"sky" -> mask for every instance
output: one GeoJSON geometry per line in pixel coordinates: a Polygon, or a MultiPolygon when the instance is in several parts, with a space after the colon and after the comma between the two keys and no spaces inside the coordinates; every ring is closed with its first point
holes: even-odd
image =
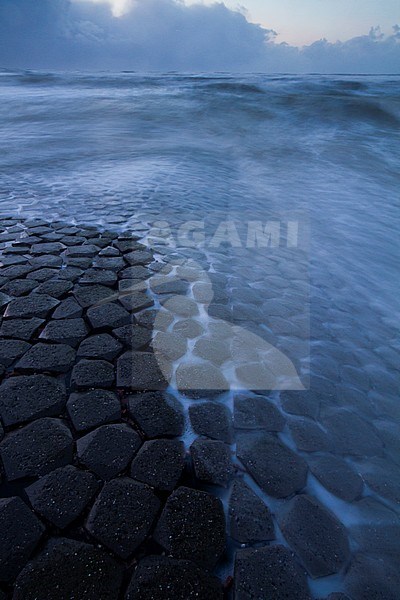
{"type": "Polygon", "coordinates": [[[396,0],[238,0],[225,0],[225,4],[207,0],[119,0],[0,0],[0,68],[130,70],[236,71],[352,73],[400,73],[400,3],[396,0]]]}

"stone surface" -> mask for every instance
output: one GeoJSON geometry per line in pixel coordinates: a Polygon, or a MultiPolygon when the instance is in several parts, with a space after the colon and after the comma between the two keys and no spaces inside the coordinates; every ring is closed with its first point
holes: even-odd
{"type": "Polygon", "coordinates": [[[242,481],[238,479],[233,482],[229,503],[229,528],[230,536],[239,543],[244,544],[269,541],[275,539],[274,527],[270,510],[262,500],[242,481]]]}
{"type": "Polygon", "coordinates": [[[126,600],[222,600],[223,596],[221,584],[216,577],[207,573],[189,561],[176,559],[164,556],[149,556],[142,559],[136,569],[127,591],[126,600]]]}
{"type": "Polygon", "coordinates": [[[112,273],[113,271],[118,272],[127,265],[122,257],[110,257],[100,256],[94,261],[94,265],[99,269],[110,270],[112,273]]]}
{"type": "Polygon", "coordinates": [[[289,422],[289,428],[293,439],[299,451],[314,452],[328,451],[332,450],[332,442],[330,436],[317,424],[313,421],[308,419],[297,419],[289,422]]]}
{"type": "Polygon", "coordinates": [[[269,547],[253,549],[245,549],[237,551],[235,561],[235,600],[307,600],[312,600],[309,592],[305,573],[293,557],[292,553],[282,546],[278,545],[269,547]]]}
{"type": "Polygon", "coordinates": [[[58,299],[64,296],[67,292],[71,290],[73,286],[71,282],[67,280],[50,280],[52,281],[47,281],[39,285],[35,291],[35,293],[42,294],[47,294],[47,295],[58,299]]]}
{"type": "Polygon", "coordinates": [[[166,388],[168,384],[161,370],[157,360],[153,353],[145,352],[126,352],[118,359],[117,366],[117,386],[131,389],[139,391],[152,390],[161,390],[166,388]]]}
{"type": "Polygon", "coordinates": [[[375,428],[369,423],[361,418],[353,412],[343,409],[339,409],[335,413],[325,417],[322,422],[327,431],[329,432],[333,440],[337,452],[343,454],[365,456],[378,456],[382,454],[383,448],[383,444],[379,437],[375,428]]]}
{"type": "Polygon", "coordinates": [[[123,559],[127,559],[147,537],[160,507],[160,502],[150,487],[129,478],[117,478],[105,484],[96,501],[89,515],[86,526],[91,535],[123,559]]]}
{"type": "Polygon", "coordinates": [[[45,321],[43,319],[35,318],[28,319],[12,319],[4,320],[1,326],[0,331],[0,335],[3,337],[10,338],[10,337],[28,341],[31,339],[45,321]]]}
{"type": "Polygon", "coordinates": [[[108,287],[99,285],[74,285],[73,293],[77,301],[82,308],[86,308],[94,306],[98,303],[106,300],[113,296],[114,296],[115,292],[108,287]]]}
{"type": "Polygon", "coordinates": [[[305,391],[293,391],[281,391],[281,402],[283,410],[288,413],[303,416],[307,416],[311,418],[315,418],[319,414],[320,398],[309,390],[305,391]]]}
{"type": "Polygon", "coordinates": [[[59,242],[51,242],[47,243],[42,243],[32,244],[30,252],[35,255],[42,254],[57,254],[64,250],[65,246],[59,242]]]}
{"type": "Polygon", "coordinates": [[[285,425],[285,419],[273,403],[262,396],[252,396],[239,395],[234,400],[234,424],[235,428],[248,430],[259,429],[264,429],[270,431],[281,431],[285,425]]]}
{"type": "Polygon", "coordinates": [[[122,348],[122,346],[115,338],[108,334],[104,333],[90,336],[83,340],[78,349],[77,356],[79,357],[101,359],[111,361],[118,355],[122,348]]]}
{"type": "Polygon", "coordinates": [[[62,301],[58,307],[57,307],[52,315],[52,319],[76,319],[81,317],[83,312],[82,307],[78,304],[74,298],[70,297],[62,301]]]}
{"type": "Polygon", "coordinates": [[[1,291],[1,300],[0,304],[3,306],[12,299],[7,296],[19,297],[27,294],[39,285],[38,281],[26,279],[15,279],[2,286],[1,291]]]}
{"type": "Polygon", "coordinates": [[[114,600],[118,597],[122,581],[122,568],[104,550],[82,542],[64,538],[51,538],[38,556],[28,563],[18,577],[16,583],[14,597],[26,600],[47,600],[88,599],[114,600]]]}
{"type": "Polygon", "coordinates": [[[297,495],[288,504],[284,506],[279,517],[279,525],[282,532],[287,541],[298,556],[312,577],[318,577],[327,576],[339,572],[348,560],[350,556],[349,543],[345,529],[335,516],[314,498],[306,495],[297,495]]]}
{"type": "Polygon", "coordinates": [[[258,434],[242,434],[238,436],[237,447],[237,455],[263,491],[272,496],[278,498],[286,497],[302,489],[306,485],[307,466],[304,460],[288,448],[272,435],[265,433],[258,434]]]}
{"type": "Polygon", "coordinates": [[[358,467],[363,479],[372,490],[384,498],[396,504],[400,504],[400,474],[398,465],[391,462],[389,459],[374,458],[367,461],[361,462],[358,467]]]}
{"type": "Polygon", "coordinates": [[[361,494],[363,486],[362,480],[359,474],[354,471],[344,460],[339,457],[329,455],[310,458],[309,463],[310,469],[313,474],[328,491],[346,501],[351,502],[361,494]]]}
{"type": "Polygon", "coordinates": [[[400,596],[400,578],[398,566],[398,560],[394,561],[390,561],[385,557],[371,557],[361,553],[355,555],[347,572],[345,578],[345,588],[351,599],[360,600],[397,600],[400,596]]]}
{"type": "Polygon", "coordinates": [[[184,487],[180,487],[169,496],[155,530],[153,537],[170,554],[176,558],[183,558],[194,562],[205,568],[212,568],[222,555],[225,549],[225,518],[222,504],[219,499],[205,492],[184,487]]]}
{"type": "Polygon", "coordinates": [[[194,364],[183,363],[178,365],[176,372],[176,381],[179,390],[185,393],[198,392],[210,393],[226,391],[230,389],[230,385],[218,368],[208,363],[194,364]]]}
{"type": "Polygon", "coordinates": [[[122,327],[114,329],[112,332],[114,336],[124,344],[133,350],[137,350],[145,348],[152,340],[152,331],[148,329],[135,324],[129,324],[122,327]]]}
{"type": "Polygon", "coordinates": [[[121,415],[121,408],[119,400],[115,394],[106,390],[99,389],[83,393],[75,393],[70,395],[67,404],[67,410],[76,431],[84,431],[120,419],[121,415]]]}
{"type": "Polygon", "coordinates": [[[133,479],[140,481],[160,490],[171,491],[173,490],[183,471],[184,465],[185,451],[183,442],[175,440],[160,439],[145,442],[135,458],[133,459],[130,474],[133,479]]]}
{"type": "Polygon", "coordinates": [[[181,405],[173,396],[159,392],[150,392],[133,395],[128,397],[128,411],[129,415],[137,424],[147,438],[168,437],[173,437],[182,435],[184,428],[184,419],[181,405]]]}
{"type": "Polygon", "coordinates": [[[199,322],[192,319],[186,320],[181,320],[175,323],[173,327],[173,331],[187,338],[191,339],[195,338],[199,336],[204,332],[204,328],[202,326],[199,322]]]}
{"type": "Polygon", "coordinates": [[[26,318],[36,317],[39,318],[46,318],[52,309],[54,309],[59,303],[59,301],[49,296],[40,294],[36,295],[35,294],[28,297],[16,298],[9,303],[5,312],[5,317],[26,318]]]}
{"type": "Polygon", "coordinates": [[[109,480],[125,469],[141,445],[141,438],[128,424],[108,424],[99,427],[78,440],[77,443],[77,452],[80,462],[95,473],[104,480],[109,480]]]}
{"type": "Polygon", "coordinates": [[[31,345],[25,341],[20,340],[6,339],[0,339],[0,364],[6,367],[10,366],[16,360],[28,351],[31,345]]]}
{"type": "Polygon", "coordinates": [[[149,278],[150,274],[149,270],[141,265],[134,266],[128,267],[119,272],[119,276],[123,279],[138,279],[143,280],[149,278]]]}
{"type": "Polygon", "coordinates": [[[9,498],[0,499],[0,534],[1,538],[0,551],[0,581],[5,582],[12,580],[18,574],[29,558],[39,541],[44,531],[44,526],[23,501],[18,497],[11,497],[9,498]]]}
{"type": "Polygon", "coordinates": [[[124,306],[127,311],[134,312],[141,311],[154,305],[154,301],[152,297],[143,292],[139,291],[132,291],[130,292],[121,292],[119,298],[120,303],[124,306]]]}
{"type": "Polygon", "coordinates": [[[230,411],[226,406],[215,402],[206,402],[190,406],[189,411],[190,419],[193,430],[199,435],[205,436],[231,444],[233,440],[232,419],[230,411]]]}
{"type": "Polygon", "coordinates": [[[66,400],[66,393],[64,384],[57,379],[39,374],[39,375],[24,376],[12,377],[5,380],[0,387],[0,414],[3,421],[6,426],[11,426],[43,417],[47,417],[58,416],[64,408],[66,400]]]}
{"type": "Polygon", "coordinates": [[[44,475],[56,468],[68,464],[72,461],[73,449],[73,441],[70,431],[62,420],[51,418],[41,418],[7,435],[0,444],[0,455],[2,459],[5,472],[8,480],[14,480],[25,477],[44,475]]]}
{"type": "Polygon", "coordinates": [[[195,474],[197,479],[204,482],[225,487],[232,478],[234,474],[234,470],[231,459],[231,453],[228,445],[221,441],[198,438],[192,444],[190,448],[195,474]]]}
{"type": "Polygon", "coordinates": [[[93,329],[114,329],[128,323],[130,319],[129,313],[121,306],[113,302],[108,303],[98,306],[94,306],[88,309],[87,313],[87,317],[93,329]]]}
{"type": "Polygon", "coordinates": [[[74,388],[80,388],[103,387],[107,388],[112,386],[114,382],[114,368],[111,363],[103,360],[92,360],[82,359],[73,367],[71,379],[71,386],[74,388]]]}
{"type": "Polygon", "coordinates": [[[41,371],[59,373],[64,373],[70,370],[75,360],[75,352],[70,346],[65,344],[42,343],[38,343],[29,349],[17,363],[16,368],[25,371],[41,371]]]}
{"type": "Polygon", "coordinates": [[[80,284],[98,284],[112,287],[117,281],[117,275],[112,271],[104,269],[97,269],[91,268],[87,269],[79,280],[80,284]]]}
{"type": "Polygon", "coordinates": [[[84,320],[80,318],[70,318],[66,319],[53,320],[48,323],[39,336],[40,338],[50,342],[64,343],[75,347],[88,335],[88,329],[84,320]]]}
{"type": "Polygon", "coordinates": [[[26,493],[32,506],[36,512],[56,526],[62,529],[66,527],[81,515],[83,511],[98,490],[99,485],[94,475],[88,472],[82,471],[71,465],[59,468],[46,475],[25,489],[26,493]]]}
{"type": "Polygon", "coordinates": [[[39,269],[27,274],[27,278],[36,280],[41,283],[53,278],[58,275],[59,270],[54,268],[49,268],[45,267],[40,269],[39,269]]]}

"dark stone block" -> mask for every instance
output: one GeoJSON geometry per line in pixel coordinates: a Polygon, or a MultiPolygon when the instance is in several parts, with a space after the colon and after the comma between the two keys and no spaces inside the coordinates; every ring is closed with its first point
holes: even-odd
{"type": "Polygon", "coordinates": [[[3,421],[6,426],[10,426],[40,418],[59,415],[65,406],[66,398],[66,393],[64,384],[56,379],[42,375],[12,377],[5,380],[0,387],[0,413],[3,421]]]}
{"type": "Polygon", "coordinates": [[[32,244],[30,252],[34,255],[47,254],[58,254],[65,249],[65,246],[59,242],[47,242],[43,243],[32,244]]]}
{"type": "Polygon", "coordinates": [[[122,582],[122,569],[104,550],[85,543],[63,538],[54,538],[49,540],[42,552],[25,567],[16,580],[14,597],[27,600],[64,600],[76,598],[88,600],[96,599],[107,600],[114,600],[119,597],[119,592],[122,582]]]}
{"type": "Polygon", "coordinates": [[[49,268],[45,267],[34,271],[30,273],[28,273],[27,278],[36,280],[39,282],[44,282],[57,276],[59,272],[59,270],[54,268],[49,268]]]}
{"type": "Polygon", "coordinates": [[[136,265],[144,265],[151,262],[153,260],[153,256],[150,252],[142,250],[135,250],[124,254],[124,258],[131,266],[136,265]]]}
{"type": "Polygon", "coordinates": [[[44,294],[59,299],[72,289],[73,285],[70,281],[66,280],[52,280],[42,283],[35,291],[35,293],[44,294]]]}
{"type": "Polygon", "coordinates": [[[92,268],[85,271],[83,275],[79,280],[80,284],[98,284],[112,287],[117,281],[117,276],[114,271],[103,269],[98,269],[92,268]]]}
{"type": "Polygon", "coordinates": [[[7,338],[15,338],[29,341],[45,321],[43,319],[35,318],[29,319],[16,319],[4,320],[0,329],[0,336],[7,338]]]}
{"type": "Polygon", "coordinates": [[[120,256],[120,251],[117,249],[110,246],[104,248],[99,252],[99,256],[104,257],[116,257],[120,256]]]}
{"type": "Polygon", "coordinates": [[[8,295],[4,293],[0,292],[0,308],[2,308],[8,304],[11,300],[11,297],[8,295]]]}
{"type": "Polygon", "coordinates": [[[309,460],[309,465],[313,474],[328,491],[346,501],[351,502],[361,494],[363,486],[362,478],[342,458],[330,455],[325,456],[319,456],[309,460]]]}
{"type": "Polygon", "coordinates": [[[190,450],[196,478],[202,481],[212,484],[227,487],[228,483],[232,478],[234,474],[234,469],[231,460],[231,453],[228,445],[220,441],[197,438],[191,445],[190,450]]]}
{"type": "Polygon", "coordinates": [[[137,279],[144,280],[150,277],[151,273],[148,269],[142,266],[138,265],[136,266],[132,266],[126,268],[119,272],[119,277],[123,279],[137,279]]]}
{"type": "Polygon", "coordinates": [[[113,360],[122,349],[122,345],[110,335],[105,333],[106,334],[99,334],[91,336],[85,339],[80,345],[77,353],[79,357],[92,358],[108,360],[113,360]]]}
{"type": "Polygon", "coordinates": [[[119,299],[120,303],[124,306],[127,311],[134,312],[141,311],[154,305],[154,300],[150,296],[143,292],[139,291],[129,291],[131,292],[124,291],[126,292],[120,292],[119,299]]]}
{"type": "Polygon", "coordinates": [[[6,475],[9,481],[26,477],[44,475],[56,468],[70,463],[73,455],[73,441],[70,431],[61,420],[52,418],[43,418],[35,421],[18,430],[8,434],[0,444],[0,453],[6,475]]]}
{"type": "Polygon", "coordinates": [[[393,464],[389,458],[374,458],[363,462],[358,467],[363,479],[372,490],[383,497],[397,505],[400,503],[400,472],[398,464],[393,464]]]}
{"type": "Polygon", "coordinates": [[[317,424],[313,421],[304,418],[302,419],[293,420],[289,422],[289,428],[293,439],[299,451],[310,452],[328,451],[332,450],[332,441],[329,435],[317,424]]]}
{"type": "Polygon", "coordinates": [[[253,397],[241,395],[234,399],[234,424],[235,428],[248,430],[259,429],[264,429],[270,431],[282,431],[285,425],[285,419],[273,403],[262,396],[257,396],[253,397]]]}
{"type": "Polygon", "coordinates": [[[292,553],[282,546],[277,545],[269,547],[253,549],[245,549],[237,551],[235,561],[235,600],[271,599],[276,600],[312,600],[309,592],[305,573],[293,557],[292,553]]]}
{"type": "Polygon", "coordinates": [[[131,427],[126,424],[112,424],[102,426],[89,433],[77,441],[77,451],[80,462],[90,469],[100,477],[105,480],[109,480],[125,469],[140,447],[141,443],[141,438],[131,427]]]}
{"type": "Polygon", "coordinates": [[[184,466],[185,451],[183,442],[175,440],[171,440],[159,439],[145,442],[135,458],[133,460],[131,467],[131,477],[158,489],[168,491],[172,491],[181,476],[184,466]]]}
{"type": "Polygon", "coordinates": [[[161,390],[166,388],[168,384],[161,370],[157,360],[154,354],[145,352],[127,352],[118,359],[117,366],[117,386],[140,391],[151,390],[161,390]]]}
{"type": "Polygon", "coordinates": [[[153,537],[171,555],[176,558],[185,558],[194,562],[205,568],[212,568],[221,557],[225,549],[225,518],[222,504],[220,500],[208,493],[184,487],[180,487],[170,495],[159,520],[153,537]]]}
{"type": "Polygon", "coordinates": [[[90,360],[82,359],[74,367],[72,371],[71,382],[71,386],[74,388],[89,388],[94,387],[103,388],[110,388],[114,383],[114,366],[109,362],[102,360],[90,360]]]}
{"type": "Polygon", "coordinates": [[[398,565],[398,559],[393,561],[388,560],[387,557],[372,557],[361,553],[355,555],[345,577],[345,588],[351,599],[358,600],[397,600],[400,596],[400,577],[398,565]]]}
{"type": "Polygon", "coordinates": [[[60,256],[49,255],[45,254],[47,255],[43,255],[30,258],[29,261],[30,264],[37,269],[40,268],[58,268],[62,266],[63,260],[60,256]]]}
{"type": "Polygon", "coordinates": [[[87,312],[87,317],[93,329],[113,329],[129,323],[130,319],[129,313],[121,306],[113,302],[89,308],[87,312]]]}
{"type": "Polygon", "coordinates": [[[137,315],[135,315],[136,320],[138,324],[139,325],[146,328],[153,329],[155,320],[157,317],[159,313],[160,312],[154,309],[149,309],[151,310],[146,310],[137,315]]]}
{"type": "Polygon", "coordinates": [[[109,391],[100,389],[82,393],[71,394],[67,403],[67,410],[76,431],[84,431],[108,423],[118,420],[121,416],[121,408],[120,403],[116,395],[109,391]]]}
{"type": "MultiPolygon", "coordinates": [[[[109,270],[114,272],[114,274],[124,268],[127,265],[122,257],[112,257],[98,256],[94,262],[94,264],[97,268],[109,270]]],[[[115,278],[116,280],[116,275],[115,278]]]]}
{"type": "Polygon", "coordinates": [[[2,293],[0,295],[1,300],[0,305],[3,306],[11,300],[10,296],[17,297],[25,295],[29,293],[39,285],[38,281],[30,279],[15,279],[3,285],[1,289],[2,293]]]}
{"type": "Polygon", "coordinates": [[[25,341],[20,340],[6,339],[0,339],[0,364],[6,367],[10,366],[16,360],[28,351],[31,345],[25,341]]]}
{"type": "Polygon", "coordinates": [[[320,404],[320,397],[310,390],[304,391],[293,391],[281,391],[281,402],[283,410],[288,413],[313,418],[318,416],[320,404]]]}
{"type": "Polygon", "coordinates": [[[184,418],[181,405],[173,396],[159,392],[150,392],[133,395],[128,397],[128,411],[131,418],[136,422],[147,438],[168,437],[173,437],[182,435],[184,428],[184,418]]]}
{"type": "Polygon", "coordinates": [[[332,438],[337,452],[343,454],[366,456],[378,456],[382,455],[383,449],[383,444],[378,435],[374,426],[349,410],[339,409],[334,413],[322,419],[322,423],[332,438]]]}
{"type": "Polygon", "coordinates": [[[150,330],[135,324],[129,324],[122,327],[117,328],[112,331],[113,335],[118,339],[125,345],[129,347],[133,350],[138,350],[143,348],[149,344],[152,339],[152,333],[150,330]]]}
{"type": "Polygon", "coordinates": [[[74,299],[70,297],[62,301],[60,305],[56,309],[52,315],[52,318],[57,320],[64,319],[76,319],[81,317],[83,312],[81,307],[74,299]]]}
{"type": "Polygon", "coordinates": [[[62,529],[66,527],[80,516],[95,494],[99,490],[99,485],[94,475],[88,472],[82,471],[71,465],[67,465],[53,471],[28,487],[25,491],[34,510],[57,527],[62,529]]]}
{"type": "Polygon", "coordinates": [[[144,484],[135,481],[129,478],[117,478],[105,484],[94,505],[88,518],[86,527],[93,537],[109,548],[121,558],[128,559],[150,533],[151,528],[160,506],[160,502],[151,488],[144,484]]]}
{"type": "Polygon", "coordinates": [[[276,498],[284,498],[302,489],[306,485],[307,471],[307,465],[303,459],[279,441],[276,437],[266,433],[258,434],[242,434],[238,436],[237,455],[263,491],[276,498]]]}
{"type": "Polygon", "coordinates": [[[44,531],[43,525],[19,497],[8,498],[0,499],[0,533],[1,537],[0,552],[0,581],[5,582],[9,581],[15,578],[27,561],[38,543],[44,531]]]}
{"type": "Polygon", "coordinates": [[[47,371],[57,373],[64,373],[70,370],[75,360],[75,351],[69,345],[63,344],[54,344],[36,343],[18,362],[15,368],[27,371],[47,371]]]}
{"type": "Polygon", "coordinates": [[[85,338],[88,333],[88,329],[83,319],[79,318],[74,319],[54,320],[49,321],[39,337],[50,342],[64,343],[75,347],[85,338]]]}
{"type": "Polygon", "coordinates": [[[40,318],[46,318],[52,309],[59,305],[59,301],[49,296],[43,295],[30,295],[32,296],[19,298],[12,300],[7,307],[4,317],[27,318],[35,317],[40,318]]]}
{"type": "Polygon", "coordinates": [[[109,288],[105,286],[95,285],[74,285],[73,293],[77,301],[83,308],[87,308],[95,305],[100,302],[104,301],[115,295],[115,292],[109,288]]]}
{"type": "Polygon", "coordinates": [[[226,406],[213,402],[207,402],[199,404],[193,405],[189,407],[189,414],[192,427],[197,434],[202,435],[231,444],[233,440],[232,423],[232,419],[230,411],[226,406]]]}
{"type": "Polygon", "coordinates": [[[319,577],[326,576],[339,572],[350,557],[348,538],[344,527],[328,510],[313,497],[305,495],[297,495],[283,509],[279,519],[279,526],[287,541],[299,557],[312,577],[319,577]]]}
{"type": "Polygon", "coordinates": [[[189,561],[179,560],[164,556],[150,556],[141,560],[135,571],[127,592],[126,600],[202,600],[223,600],[223,595],[221,584],[216,577],[205,572],[189,561]]]}
{"type": "Polygon", "coordinates": [[[58,278],[64,280],[68,280],[72,282],[76,281],[83,273],[84,271],[78,267],[74,266],[66,266],[66,267],[60,270],[58,274],[58,278]]]}
{"type": "Polygon", "coordinates": [[[33,266],[23,264],[25,265],[20,265],[10,266],[1,269],[1,273],[2,277],[6,277],[10,280],[26,277],[25,276],[35,269],[33,266]]]}
{"type": "Polygon", "coordinates": [[[241,480],[235,480],[233,484],[229,502],[229,528],[231,537],[238,542],[242,544],[254,543],[268,541],[275,539],[274,527],[271,513],[269,509],[261,499],[241,480]]]}
{"type": "Polygon", "coordinates": [[[144,245],[138,242],[136,238],[131,238],[133,239],[125,240],[117,240],[113,242],[113,246],[114,246],[120,251],[123,253],[132,252],[130,251],[145,249],[144,245]]]}
{"type": "Polygon", "coordinates": [[[69,246],[65,253],[68,258],[91,258],[97,255],[101,248],[93,244],[83,244],[85,245],[69,246]]]}

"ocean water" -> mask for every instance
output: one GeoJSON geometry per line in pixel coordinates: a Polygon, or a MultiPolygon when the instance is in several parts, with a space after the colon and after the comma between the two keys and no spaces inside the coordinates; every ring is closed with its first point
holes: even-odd
{"type": "MultiPolygon", "coordinates": [[[[330,452],[341,456],[358,471],[369,474],[362,493],[397,515],[400,498],[400,466],[399,336],[400,108],[400,76],[243,75],[227,74],[48,73],[0,71],[0,212],[95,224],[119,230],[134,228],[154,249],[157,257],[166,261],[192,261],[214,292],[206,307],[211,318],[243,328],[283,352],[292,363],[301,382],[304,411],[289,411],[287,401],[300,392],[285,391],[285,386],[271,385],[271,397],[290,423],[310,416],[334,440],[330,452]],[[379,456],[361,450],[368,434],[354,431],[356,440],[349,451],[344,450],[336,428],[329,429],[331,415],[344,410],[360,419],[383,443],[379,456]],[[266,236],[256,228],[267,226],[266,236]]],[[[306,490],[319,498],[348,528],[354,550],[386,557],[386,544],[368,543],[351,529],[364,520],[355,503],[340,501],[310,476],[306,490]]],[[[342,588],[343,577],[310,582],[315,596],[342,588]]],[[[279,437],[308,460],[312,454],[298,449],[288,428],[279,437]]],[[[232,364],[224,365],[226,379],[232,377],[232,364]]],[[[232,393],[222,397],[231,407],[232,393]]],[[[249,377],[247,388],[258,388],[249,377]]]]}

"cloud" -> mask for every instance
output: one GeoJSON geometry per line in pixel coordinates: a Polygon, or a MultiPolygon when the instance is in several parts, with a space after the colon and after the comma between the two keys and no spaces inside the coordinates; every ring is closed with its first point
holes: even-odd
{"type": "Polygon", "coordinates": [[[200,71],[333,72],[381,73],[398,72],[400,63],[400,30],[396,25],[391,35],[386,36],[377,28],[371,29],[370,33],[344,42],[331,43],[321,40],[302,48],[276,43],[275,32],[249,22],[244,12],[229,10],[222,2],[210,5],[194,4],[186,5],[183,0],[121,0],[115,5],[120,13],[127,10],[122,16],[116,18],[108,4],[100,0],[95,3],[74,0],[2,0],[0,7],[0,66],[8,68],[55,69],[142,70],[166,71],[171,70],[200,71]]]}

